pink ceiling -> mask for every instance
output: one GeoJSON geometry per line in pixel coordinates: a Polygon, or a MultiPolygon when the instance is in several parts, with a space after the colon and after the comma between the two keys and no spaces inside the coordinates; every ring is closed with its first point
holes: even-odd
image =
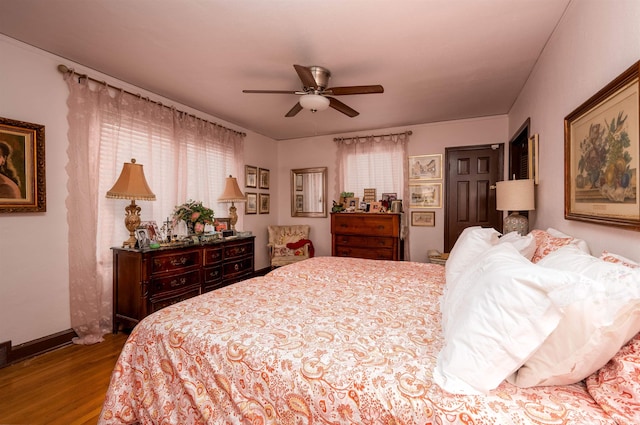
{"type": "Polygon", "coordinates": [[[278,140],[400,126],[508,113],[570,0],[326,0],[320,1],[298,0],[3,0],[0,15],[1,33],[210,114],[241,127],[278,140]],[[306,110],[291,118],[283,117],[297,101],[296,95],[242,93],[243,89],[298,90],[302,87],[292,64],[326,66],[332,73],[331,86],[383,84],[385,93],[338,97],[361,114],[353,119],[332,109],[313,114],[306,110]]]}

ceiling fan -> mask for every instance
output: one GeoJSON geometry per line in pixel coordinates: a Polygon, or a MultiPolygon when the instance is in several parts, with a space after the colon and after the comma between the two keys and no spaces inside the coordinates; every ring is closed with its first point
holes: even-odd
{"type": "Polygon", "coordinates": [[[329,70],[320,66],[309,66],[293,65],[303,85],[303,89],[295,91],[277,90],[243,90],[244,93],[288,94],[301,95],[300,99],[284,117],[293,117],[303,109],[307,109],[313,112],[324,110],[331,107],[344,114],[350,117],[355,117],[360,113],[331,96],[383,93],[385,89],[380,85],[350,86],[328,88],[328,84],[331,74],[329,70]]]}

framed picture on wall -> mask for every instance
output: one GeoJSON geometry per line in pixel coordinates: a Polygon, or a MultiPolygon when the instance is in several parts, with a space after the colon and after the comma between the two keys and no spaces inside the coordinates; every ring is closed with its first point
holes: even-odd
{"type": "Polygon", "coordinates": [[[248,165],[245,165],[245,186],[248,188],[256,188],[257,186],[257,167],[248,165]]]}
{"type": "Polygon", "coordinates": [[[410,180],[437,180],[442,179],[442,154],[434,154],[430,155],[409,156],[409,162],[408,167],[410,180]]]}
{"type": "Polygon", "coordinates": [[[409,184],[410,206],[412,208],[442,208],[442,183],[421,183],[419,184],[409,184]]]}
{"type": "Polygon", "coordinates": [[[435,211],[411,211],[411,226],[435,227],[435,211]]]}
{"type": "Polygon", "coordinates": [[[269,189],[270,182],[269,169],[259,168],[258,170],[258,174],[259,188],[262,189],[269,189]]]}
{"type": "Polygon", "coordinates": [[[640,230],[640,195],[637,184],[638,170],[640,166],[640,112],[638,102],[640,95],[639,82],[640,62],[638,62],[577,108],[565,118],[565,218],[640,230]]]}
{"type": "Polygon", "coordinates": [[[270,210],[270,196],[269,194],[259,193],[258,203],[259,205],[259,213],[262,214],[269,214],[270,210]]]}
{"type": "Polygon", "coordinates": [[[247,192],[246,194],[246,198],[247,200],[245,210],[245,214],[257,214],[257,193],[251,193],[247,192]]]}
{"type": "Polygon", "coordinates": [[[0,118],[0,213],[46,212],[45,166],[45,125],[0,118]]]}

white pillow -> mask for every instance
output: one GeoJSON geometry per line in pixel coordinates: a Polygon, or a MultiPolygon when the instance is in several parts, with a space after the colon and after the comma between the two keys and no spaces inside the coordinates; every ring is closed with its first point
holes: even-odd
{"type": "Polygon", "coordinates": [[[562,302],[569,297],[561,295],[565,288],[586,278],[574,273],[561,272],[537,266],[526,259],[510,244],[499,244],[483,254],[475,261],[467,265],[468,269],[452,289],[449,297],[441,299],[444,345],[438,356],[433,380],[446,391],[457,394],[472,394],[487,393],[516,371],[543,342],[556,327],[562,316],[562,302]],[[553,299],[547,293],[557,293],[553,299]]]}
{"type": "Polygon", "coordinates": [[[518,386],[525,387],[540,385],[565,385],[581,381],[605,365],[640,329],[640,270],[605,262],[584,252],[576,246],[568,245],[551,253],[540,261],[537,265],[559,271],[572,270],[595,279],[591,283],[575,286],[571,292],[565,292],[563,296],[573,297],[574,301],[566,303],[563,317],[557,327],[543,344],[508,381],[518,386]]]}
{"type": "Polygon", "coordinates": [[[451,250],[448,257],[445,270],[447,286],[454,283],[458,276],[466,270],[478,257],[481,254],[493,246],[498,240],[500,233],[496,230],[492,228],[484,228],[477,226],[473,226],[464,229],[451,250]]]}
{"type": "Polygon", "coordinates": [[[536,241],[532,234],[529,234],[524,236],[515,231],[502,235],[497,242],[499,244],[505,243],[509,243],[513,245],[520,253],[522,255],[530,261],[536,251],[536,241]]]}

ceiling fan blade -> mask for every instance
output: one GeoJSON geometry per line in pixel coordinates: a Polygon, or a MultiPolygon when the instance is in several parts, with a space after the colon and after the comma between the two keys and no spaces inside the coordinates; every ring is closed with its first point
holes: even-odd
{"type": "Polygon", "coordinates": [[[384,88],[380,85],[368,85],[364,86],[354,86],[336,87],[328,88],[323,92],[330,95],[350,95],[365,94],[384,93],[384,88]]]}
{"type": "Polygon", "coordinates": [[[297,91],[276,90],[243,90],[243,93],[258,93],[277,94],[297,94],[297,91]]]}
{"type": "Polygon", "coordinates": [[[293,65],[299,77],[302,82],[304,87],[313,88],[317,90],[318,86],[312,73],[310,69],[307,67],[299,65],[293,65]]]}
{"type": "Polygon", "coordinates": [[[329,106],[341,112],[350,117],[354,117],[360,114],[356,111],[342,102],[334,98],[329,97],[330,102],[329,106]]]}
{"type": "Polygon", "coordinates": [[[294,116],[303,109],[303,108],[298,101],[293,107],[285,116],[286,117],[292,117],[294,116]]]}

